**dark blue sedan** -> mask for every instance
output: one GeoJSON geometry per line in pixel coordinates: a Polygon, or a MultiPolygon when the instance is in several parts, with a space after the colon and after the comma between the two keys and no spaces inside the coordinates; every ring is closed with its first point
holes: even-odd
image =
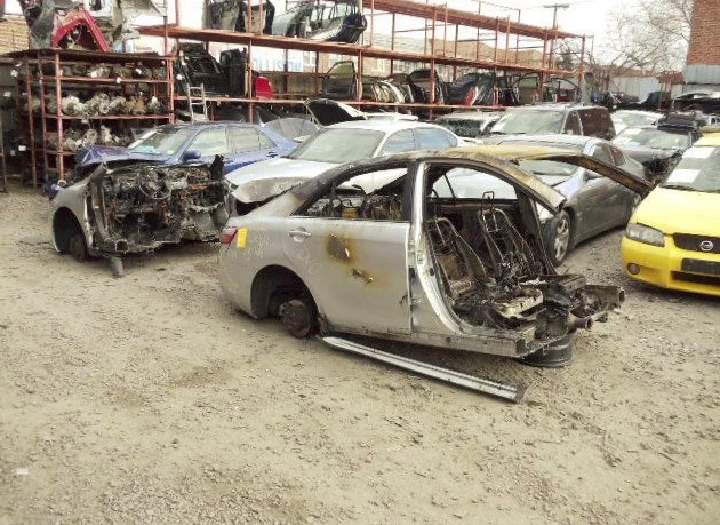
{"type": "Polygon", "coordinates": [[[221,155],[224,159],[224,172],[227,173],[236,169],[268,158],[286,155],[294,149],[298,144],[263,126],[258,126],[241,122],[227,122],[218,121],[204,123],[167,125],[148,132],[143,137],[126,148],[98,145],[80,150],[76,155],[76,166],[81,172],[92,166],[102,163],[119,164],[135,161],[141,161],[172,165],[178,164],[211,163],[216,155],[221,155]]]}

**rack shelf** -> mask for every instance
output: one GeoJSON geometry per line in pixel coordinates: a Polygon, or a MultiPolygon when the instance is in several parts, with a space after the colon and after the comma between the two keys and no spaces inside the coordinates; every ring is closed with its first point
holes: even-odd
{"type": "Polygon", "coordinates": [[[56,115],[46,115],[45,118],[48,119],[80,120],[96,121],[97,120],[155,120],[172,118],[167,114],[144,114],[140,115],[116,115],[94,116],[78,116],[56,115]]]}
{"type": "MultiPolygon", "coordinates": [[[[168,80],[148,79],[111,78],[70,77],[70,76],[59,75],[58,77],[64,82],[72,83],[95,84],[145,84],[166,84],[168,80]]],[[[54,82],[56,77],[49,76],[44,76],[42,79],[47,82],[54,82]]]]}
{"type": "Polygon", "coordinates": [[[113,122],[115,131],[123,129],[131,122],[147,122],[166,123],[174,121],[174,58],[147,54],[116,54],[82,50],[46,49],[36,49],[10,53],[4,56],[21,61],[26,73],[17,78],[19,129],[27,144],[32,173],[33,186],[37,187],[40,179],[39,172],[57,174],[60,180],[65,178],[67,168],[72,166],[75,152],[62,149],[63,134],[66,126],[78,122],[89,123],[113,122]],[[83,88],[88,89],[119,88],[119,94],[131,95],[136,92],[132,86],[144,85],[143,93],[149,96],[157,96],[167,107],[167,112],[158,114],[130,114],[85,116],[79,115],[63,115],[62,110],[63,91],[74,93],[83,88]],[[137,67],[165,68],[165,78],[93,78],[62,74],[63,66],[71,65],[96,66],[102,64],[110,64],[137,67]],[[37,110],[33,110],[33,95],[45,98],[54,97],[57,109],[53,112],[48,111],[43,102],[37,110]],[[57,135],[59,149],[46,148],[46,139],[50,134],[57,135]],[[35,133],[39,125],[42,130],[42,141],[36,141],[35,133]],[[45,73],[35,78],[31,73],[31,67],[45,73]],[[47,74],[49,65],[51,70],[61,74],[47,74]],[[30,110],[22,109],[25,103],[30,110]],[[42,160],[36,159],[41,154],[42,160]]]}
{"type": "MultiPolygon", "coordinates": [[[[224,43],[275,49],[283,49],[368,58],[382,58],[400,61],[461,67],[472,67],[480,69],[494,69],[526,73],[542,71],[546,73],[560,75],[575,75],[576,72],[550,68],[542,68],[496,60],[476,59],[439,53],[428,54],[351,44],[297,39],[263,34],[244,33],[222,30],[189,28],[170,25],[166,30],[164,26],[150,26],[139,28],[139,32],[148,36],[160,37],[167,36],[174,39],[224,43]]],[[[281,73],[270,70],[268,73],[281,73]]]]}
{"type": "MultiPolygon", "coordinates": [[[[337,55],[358,60],[358,81],[362,83],[364,59],[388,59],[392,76],[395,62],[423,64],[433,70],[438,66],[451,66],[456,77],[458,68],[491,71],[515,78],[530,74],[538,76],[538,99],[542,94],[542,85],[550,76],[582,78],[584,69],[583,58],[587,38],[583,35],[559,30],[557,26],[551,28],[535,26],[505,17],[489,16],[449,7],[450,1],[440,6],[421,0],[367,0],[362,9],[368,20],[368,26],[359,43],[352,44],[304,39],[265,34],[213,29],[198,29],[182,26],[181,13],[176,3],[176,24],[138,28],[143,35],[163,38],[167,50],[169,40],[189,40],[246,46],[248,63],[252,63],[253,48],[262,48],[310,52],[315,53],[315,66],[312,72],[287,72],[287,61],[284,71],[266,71],[267,76],[281,77],[285,89],[272,100],[237,97],[211,96],[208,100],[215,104],[225,102],[247,104],[249,116],[253,119],[253,109],[256,104],[292,105],[302,103],[298,93],[290,93],[285,81],[299,75],[305,75],[314,81],[308,85],[307,95],[317,95],[319,90],[318,78],[324,75],[318,71],[321,55],[337,55]],[[395,44],[395,35],[404,32],[395,30],[395,15],[423,19],[425,36],[422,40],[426,52],[399,50],[395,44]],[[582,41],[581,63],[577,72],[559,69],[555,43],[559,39],[577,39],[582,41]],[[374,47],[376,16],[390,15],[392,19],[390,48],[374,47]],[[461,26],[477,32],[477,37],[468,41],[477,43],[473,53],[459,53],[459,30],[461,26]],[[481,54],[481,42],[492,38],[481,38],[481,30],[494,33],[494,52],[481,54]],[[541,49],[533,58],[534,64],[520,63],[520,50],[541,49]],[[455,32],[455,38],[450,33],[452,27],[455,32]]],[[[455,109],[467,109],[471,106],[441,104],[434,102],[435,78],[430,85],[431,103],[387,103],[362,100],[359,93],[354,100],[342,101],[357,106],[375,106],[428,110],[431,119],[434,111],[449,111],[455,109]]],[[[248,0],[248,5],[255,3],[260,6],[262,17],[263,1],[248,0]]],[[[497,108],[501,106],[472,106],[473,109],[497,108]]],[[[187,102],[186,97],[176,97],[177,102],[187,102]]],[[[492,98],[495,104],[499,101],[497,94],[492,98]]]]}

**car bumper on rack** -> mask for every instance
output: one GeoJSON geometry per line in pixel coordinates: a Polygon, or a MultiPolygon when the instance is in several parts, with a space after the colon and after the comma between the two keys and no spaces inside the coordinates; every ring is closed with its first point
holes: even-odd
{"type": "Polygon", "coordinates": [[[666,247],[656,247],[625,238],[622,243],[622,257],[624,273],[632,278],[659,287],[701,294],[720,296],[720,255],[679,249],[673,243],[672,238],[666,237],[666,247]]]}

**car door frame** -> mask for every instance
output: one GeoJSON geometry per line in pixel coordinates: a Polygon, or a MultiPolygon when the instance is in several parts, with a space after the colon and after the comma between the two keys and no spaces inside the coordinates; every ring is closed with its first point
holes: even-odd
{"type": "Polygon", "coordinates": [[[282,227],[287,229],[287,238],[282,232],[284,256],[309,289],[316,303],[319,315],[330,331],[364,334],[391,335],[408,335],[410,331],[410,312],[408,275],[408,243],[410,232],[411,174],[406,175],[403,188],[402,216],[400,221],[377,221],[339,217],[315,217],[298,215],[305,209],[328,192],[333,184],[340,184],[360,175],[400,168],[411,170],[412,162],[406,159],[400,166],[398,160],[389,158],[387,162],[373,163],[369,166],[361,164],[324,183],[288,217],[282,221],[282,227]]]}

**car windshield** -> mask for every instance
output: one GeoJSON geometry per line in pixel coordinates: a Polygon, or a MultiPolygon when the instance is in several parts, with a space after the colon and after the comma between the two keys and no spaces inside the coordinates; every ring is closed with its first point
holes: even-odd
{"type": "Polygon", "coordinates": [[[562,127],[564,120],[564,113],[560,111],[538,110],[514,110],[509,113],[499,120],[493,127],[491,132],[509,135],[512,134],[557,134],[562,132],[562,127]]]}
{"type": "Polygon", "coordinates": [[[489,119],[465,118],[458,117],[454,118],[449,118],[439,119],[435,122],[459,136],[464,137],[476,138],[481,136],[486,125],[489,119]]]}
{"type": "Polygon", "coordinates": [[[720,147],[699,146],[688,149],[679,163],[661,186],[665,188],[704,192],[720,192],[720,147]]]}
{"type": "Polygon", "coordinates": [[[289,155],[288,158],[339,164],[373,157],[384,135],[381,131],[365,129],[349,128],[327,128],[308,139],[289,155]]]}
{"type": "Polygon", "coordinates": [[[167,128],[162,128],[152,132],[127,148],[138,152],[149,153],[154,153],[168,155],[172,155],[193,135],[194,131],[190,128],[171,127],[167,128]]]}
{"type": "Polygon", "coordinates": [[[616,123],[626,127],[635,126],[642,126],[653,125],[658,121],[658,117],[652,115],[648,115],[643,113],[619,111],[611,115],[612,120],[616,123]]]}
{"type": "Polygon", "coordinates": [[[690,139],[687,133],[672,133],[653,128],[626,128],[612,141],[620,146],[640,146],[654,149],[685,150],[690,146],[690,139]]]}
{"type": "Polygon", "coordinates": [[[520,160],[518,165],[522,168],[534,173],[546,182],[556,182],[559,178],[568,179],[578,170],[575,166],[561,162],[545,160],[520,160]]]}

